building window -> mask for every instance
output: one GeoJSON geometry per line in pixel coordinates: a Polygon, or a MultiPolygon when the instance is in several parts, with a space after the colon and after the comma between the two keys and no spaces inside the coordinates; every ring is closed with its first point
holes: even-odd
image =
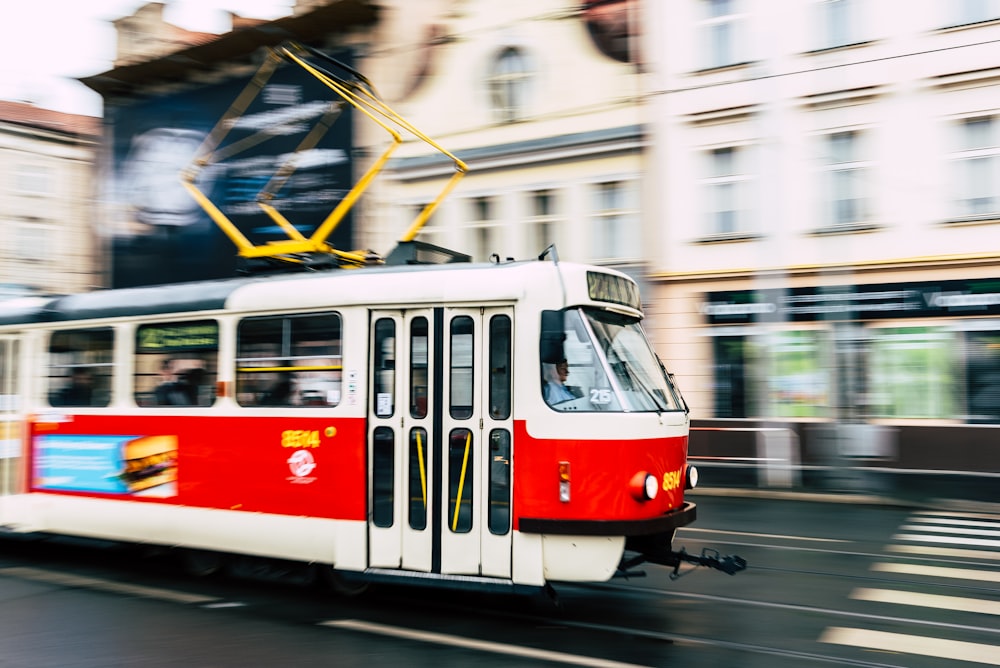
{"type": "Polygon", "coordinates": [[[17,167],[15,178],[15,186],[18,193],[24,195],[36,195],[40,196],[53,194],[53,182],[51,169],[46,166],[21,164],[17,167]]]}
{"type": "Polygon", "coordinates": [[[527,251],[527,255],[533,257],[538,255],[552,244],[556,245],[558,252],[561,243],[560,232],[561,227],[557,213],[558,201],[556,193],[551,190],[538,190],[530,193],[530,215],[527,220],[530,229],[526,235],[530,245],[527,251]]]}
{"type": "Polygon", "coordinates": [[[701,27],[703,53],[702,58],[703,68],[708,69],[723,67],[743,62],[742,50],[740,45],[742,17],[737,11],[738,0],[701,0],[703,16],[701,27]]]}
{"type": "Polygon", "coordinates": [[[840,226],[856,224],[866,220],[869,214],[865,186],[870,177],[868,165],[861,160],[862,148],[861,133],[854,131],[835,132],[824,137],[825,149],[826,212],[825,217],[828,226],[840,226]]]}
{"type": "Polygon", "coordinates": [[[470,199],[472,225],[470,230],[472,235],[472,246],[474,258],[479,261],[487,261],[493,253],[499,254],[502,231],[496,219],[496,208],[494,198],[483,196],[470,199]]]}
{"type": "Polygon", "coordinates": [[[1000,0],[951,0],[947,5],[951,11],[947,22],[951,25],[964,25],[989,21],[1000,18],[1000,0]]]}
{"type": "Polygon", "coordinates": [[[871,414],[878,417],[928,418],[947,418],[956,414],[955,389],[958,385],[954,357],[957,346],[957,333],[934,327],[910,327],[873,330],[872,336],[869,385],[873,395],[871,414]]]}
{"type": "Polygon", "coordinates": [[[22,261],[40,262],[46,259],[51,249],[52,228],[48,225],[24,222],[17,224],[15,234],[15,258],[22,261]]]}
{"type": "Polygon", "coordinates": [[[966,333],[966,365],[965,374],[967,405],[967,421],[973,423],[1000,423],[1000,331],[975,331],[966,333]]]}
{"type": "Polygon", "coordinates": [[[958,126],[958,150],[954,157],[954,168],[956,211],[958,218],[995,216],[1000,212],[1000,154],[1000,148],[998,140],[998,124],[995,117],[987,116],[963,119],[958,126]]]}
{"type": "Polygon", "coordinates": [[[749,208],[747,204],[750,177],[747,173],[748,149],[740,147],[720,147],[708,151],[706,157],[705,176],[702,182],[702,187],[707,218],[707,233],[711,236],[744,233],[749,231],[749,208]]]}
{"type": "Polygon", "coordinates": [[[596,184],[594,188],[593,215],[592,257],[596,260],[615,261],[627,261],[636,260],[640,257],[641,237],[636,199],[636,184],[628,181],[612,181],[596,184]]]}
{"type": "Polygon", "coordinates": [[[525,117],[532,75],[530,65],[526,56],[520,49],[509,47],[502,50],[495,59],[489,76],[488,85],[491,103],[496,119],[501,122],[507,123],[521,120],[525,117]]]}
{"type": "MultiPolygon", "coordinates": [[[[424,242],[439,246],[447,246],[446,231],[441,224],[440,207],[432,212],[430,216],[425,221],[417,236],[418,239],[424,242]]],[[[422,203],[403,208],[407,214],[404,223],[408,230],[428,205],[427,203],[422,203]]]]}
{"type": "Polygon", "coordinates": [[[858,0],[819,0],[818,8],[819,16],[821,48],[834,48],[857,43],[861,41],[859,29],[859,16],[860,6],[858,0]]]}

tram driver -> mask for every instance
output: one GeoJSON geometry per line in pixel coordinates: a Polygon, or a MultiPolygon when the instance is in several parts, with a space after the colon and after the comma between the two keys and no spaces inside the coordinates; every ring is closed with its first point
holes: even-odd
{"type": "Polygon", "coordinates": [[[569,366],[567,360],[564,358],[554,364],[550,363],[543,363],[543,377],[545,381],[544,391],[544,398],[549,405],[554,405],[577,398],[577,396],[566,387],[565,383],[569,373],[569,366]]]}

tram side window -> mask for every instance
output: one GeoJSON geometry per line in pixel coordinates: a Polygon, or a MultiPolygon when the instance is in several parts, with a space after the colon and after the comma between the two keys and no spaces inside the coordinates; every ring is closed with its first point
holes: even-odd
{"type": "Polygon", "coordinates": [[[473,516],[474,446],[470,429],[459,428],[451,431],[448,448],[448,483],[449,497],[447,522],[452,533],[469,533],[473,525],[473,516]]]}
{"type": "Polygon", "coordinates": [[[467,419],[472,417],[473,411],[474,378],[473,365],[474,349],[473,345],[474,325],[472,318],[468,316],[457,316],[451,322],[450,351],[451,364],[450,369],[450,416],[455,419],[467,419]]]}
{"type": "Polygon", "coordinates": [[[49,403],[54,406],[106,406],[110,403],[112,371],[113,331],[109,328],[66,330],[53,332],[49,344],[48,367],[48,383],[49,403]]]}
{"type": "Polygon", "coordinates": [[[238,326],[236,373],[236,401],[243,406],[285,406],[290,407],[335,406],[341,402],[342,361],[341,316],[335,313],[302,314],[245,318],[238,326]]]}
{"type": "Polygon", "coordinates": [[[425,530],[427,525],[427,484],[428,480],[427,469],[428,458],[427,453],[427,431],[422,428],[413,428],[410,433],[409,454],[409,488],[408,492],[409,500],[409,527],[416,530],[425,530]]]}
{"type": "Polygon", "coordinates": [[[392,428],[380,426],[375,428],[373,435],[372,458],[372,520],[375,526],[384,528],[394,526],[394,499],[395,491],[394,484],[395,480],[394,473],[394,434],[392,428]]]}
{"type": "Polygon", "coordinates": [[[396,326],[395,321],[389,318],[383,318],[376,321],[374,328],[374,347],[373,362],[375,371],[373,387],[376,412],[377,417],[390,417],[394,414],[395,402],[395,380],[396,326]]]}
{"type": "Polygon", "coordinates": [[[428,405],[428,320],[423,316],[414,318],[411,324],[410,347],[410,416],[419,419],[427,417],[428,405]]]}
{"type": "Polygon", "coordinates": [[[182,322],[158,323],[140,326],[136,331],[134,397],[137,405],[142,407],[163,406],[211,406],[214,402],[218,363],[218,323],[212,320],[182,322]]]}
{"type": "Polygon", "coordinates": [[[511,458],[511,442],[510,433],[504,429],[494,429],[490,433],[489,498],[489,508],[488,525],[491,533],[497,535],[504,535],[508,533],[510,526],[511,487],[510,482],[511,458]]]}
{"type": "Polygon", "coordinates": [[[489,393],[490,417],[497,420],[504,420],[510,417],[511,411],[511,319],[505,315],[498,315],[491,318],[490,323],[489,366],[490,374],[489,393]]]}

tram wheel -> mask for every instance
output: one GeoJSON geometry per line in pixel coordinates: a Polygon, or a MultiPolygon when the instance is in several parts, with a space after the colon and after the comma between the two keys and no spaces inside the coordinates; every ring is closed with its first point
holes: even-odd
{"type": "Polygon", "coordinates": [[[366,591],[369,587],[369,583],[359,578],[353,577],[335,569],[329,566],[320,566],[319,570],[322,582],[331,590],[338,595],[348,597],[358,596],[366,591]]]}

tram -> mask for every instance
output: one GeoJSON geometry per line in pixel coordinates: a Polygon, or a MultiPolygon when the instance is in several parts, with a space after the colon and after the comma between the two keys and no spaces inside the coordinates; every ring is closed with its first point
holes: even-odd
{"type": "MultiPolygon", "coordinates": [[[[221,280],[19,299],[0,304],[0,525],[5,532],[56,534],[173,548],[210,571],[236,556],[310,563],[341,591],[352,592],[380,579],[447,586],[512,589],[546,587],[559,581],[604,582],[646,561],[678,568],[683,561],[733,573],[746,567],[742,558],[672,550],[674,531],[694,521],[697,509],[683,494],[696,484],[696,471],[686,462],[689,416],[684,400],[645,336],[638,287],[631,277],[609,268],[560,262],[552,249],[536,260],[480,262],[407,238],[382,262],[362,263],[354,253],[335,257],[353,267],[245,275],[221,280]],[[445,263],[425,263],[428,255],[444,256],[445,263]]],[[[296,235],[274,255],[299,269],[323,240],[296,235]]],[[[233,231],[241,256],[262,257],[233,231]]],[[[225,232],[221,211],[202,204],[225,232]]],[[[194,177],[187,182],[200,202],[194,177]]]]}

